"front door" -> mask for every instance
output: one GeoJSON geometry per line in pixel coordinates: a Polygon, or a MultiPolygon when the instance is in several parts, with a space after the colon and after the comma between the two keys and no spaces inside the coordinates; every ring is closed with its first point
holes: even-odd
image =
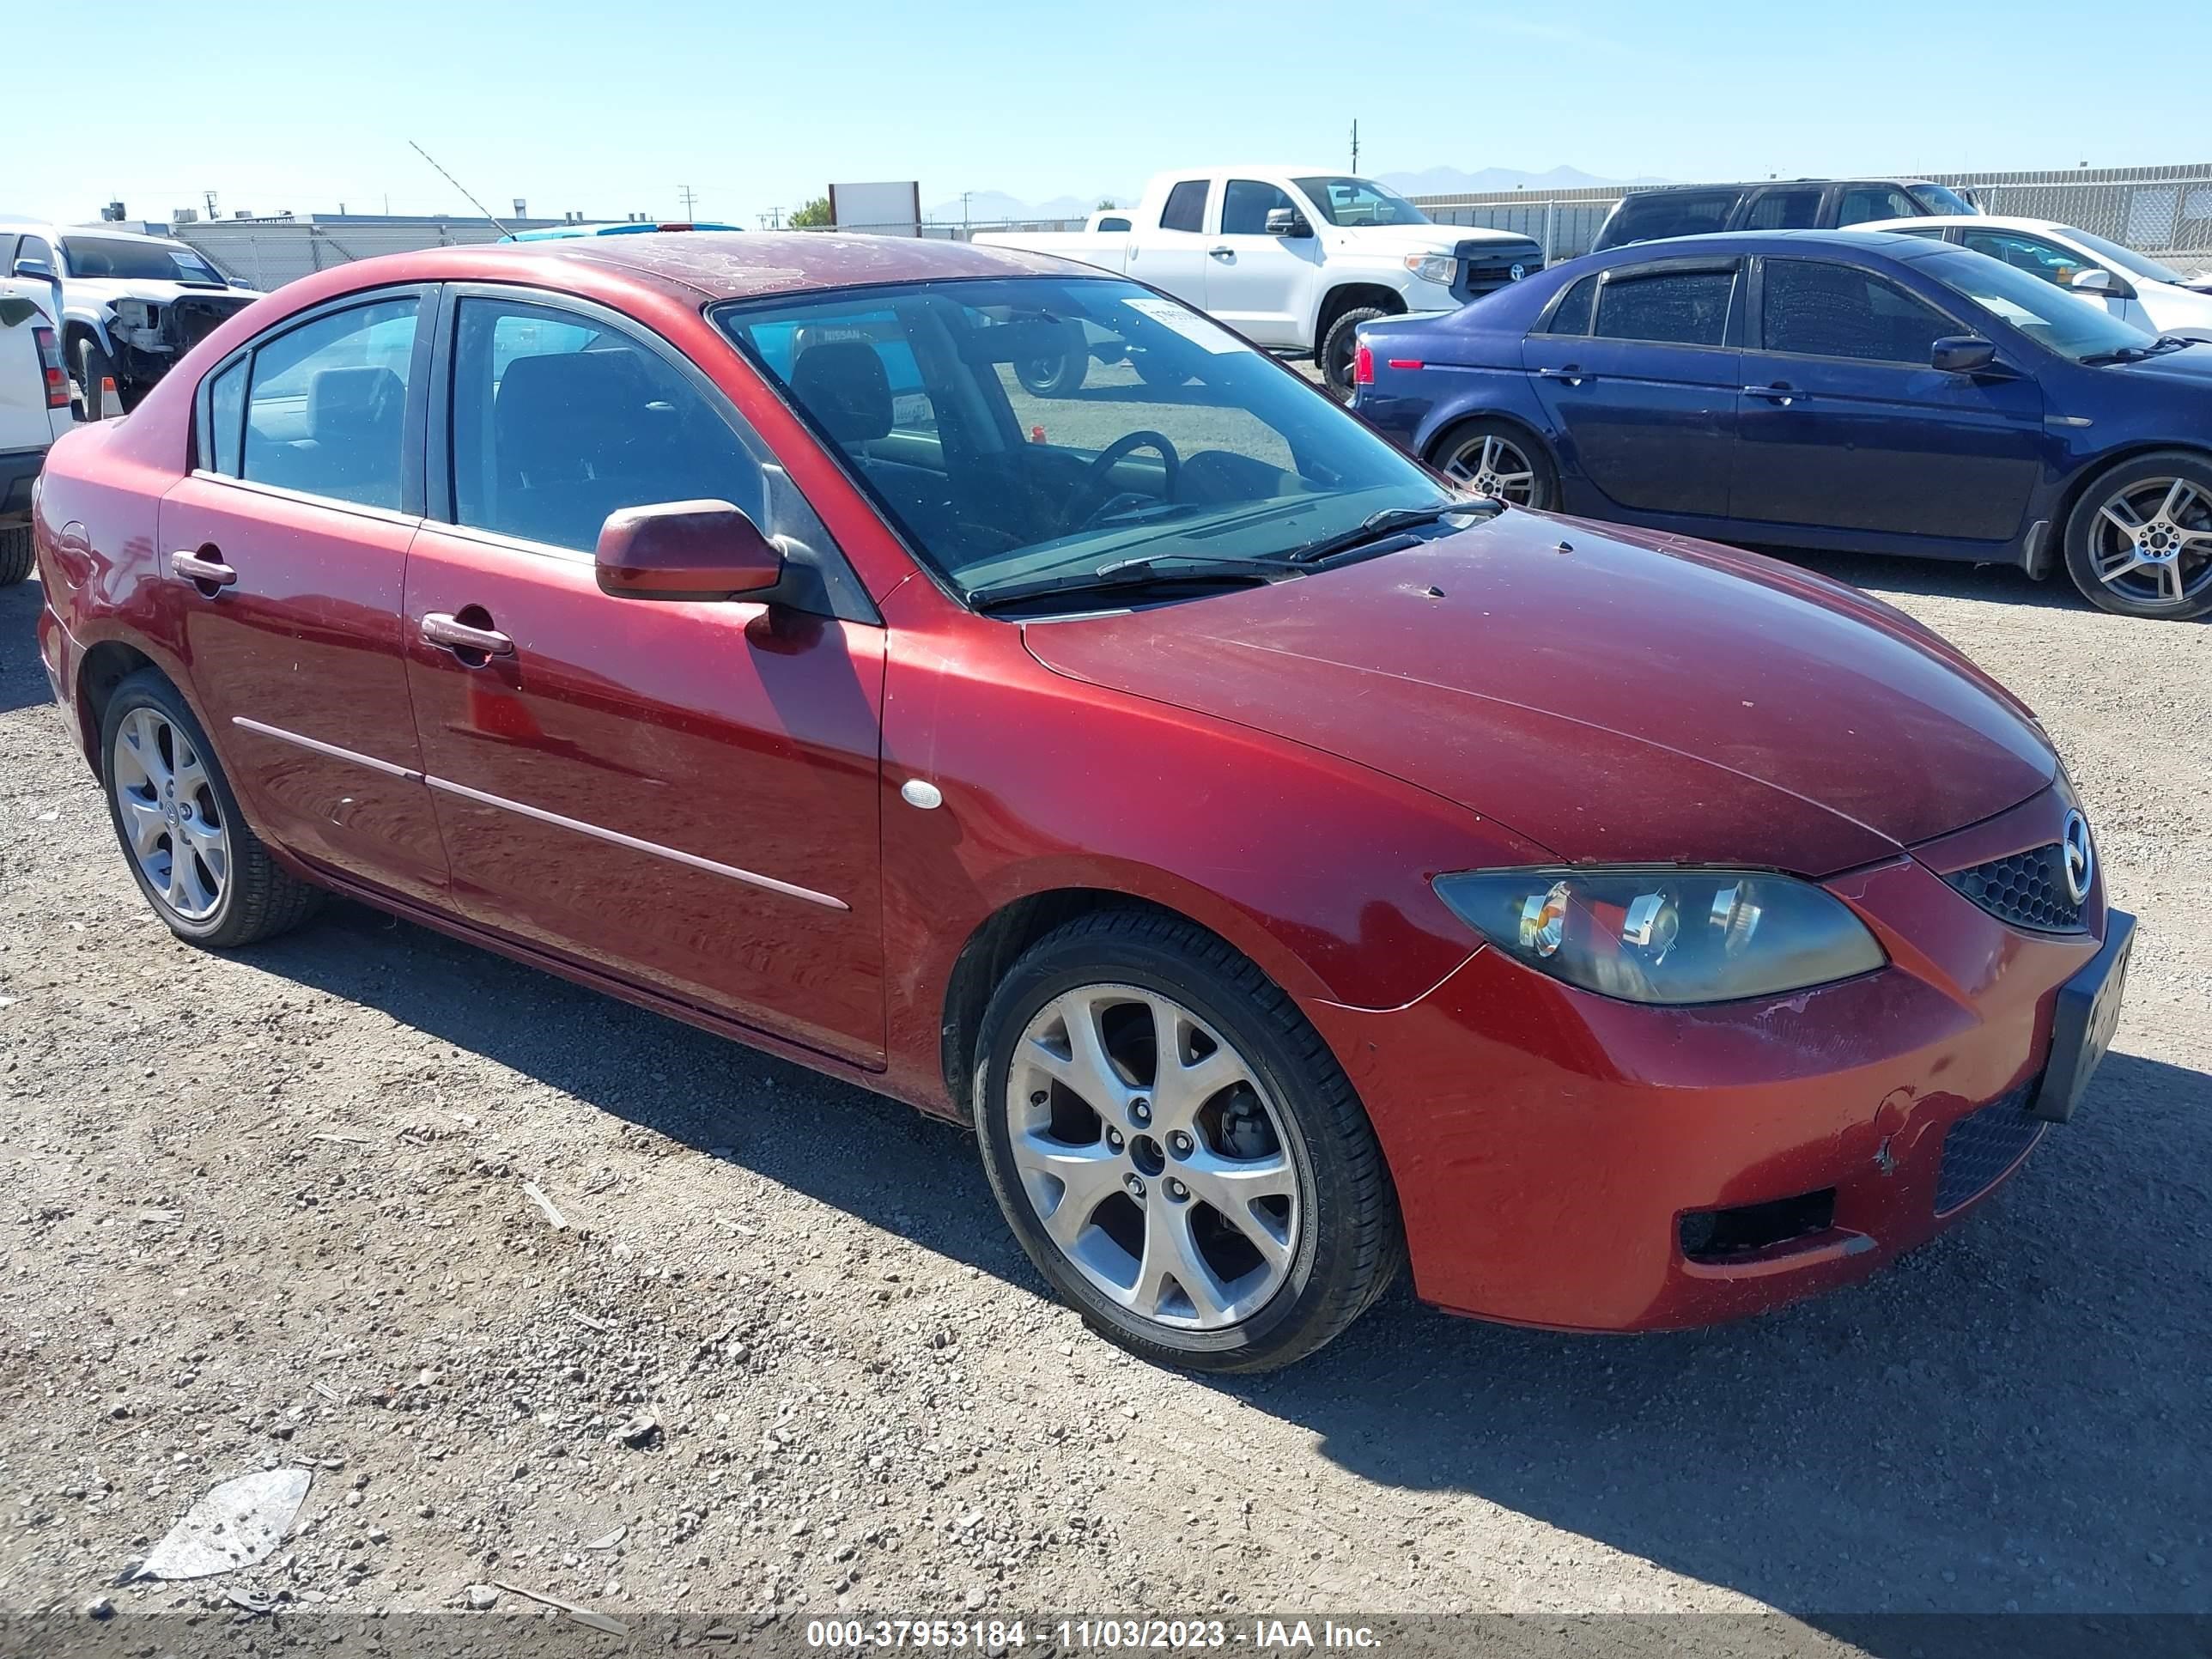
{"type": "Polygon", "coordinates": [[[1761,337],[1744,356],[1739,447],[1730,515],[1741,522],[2001,544],[2016,538],[2042,463],[2044,403],[2039,387],[2027,377],[1950,374],[1929,367],[1934,341],[1974,331],[1879,273],[1825,260],[1769,258],[1761,263],[1761,337]]]}
{"type": "Polygon", "coordinates": [[[1289,348],[1298,346],[1312,307],[1311,296],[1322,257],[1321,246],[1304,210],[1279,185],[1231,177],[1226,183],[1220,209],[1219,232],[1209,244],[1204,309],[1257,344],[1289,348]],[[1301,237],[1270,234],[1266,228],[1269,211],[1287,210],[1307,233],[1301,237]]]}
{"type": "Polygon", "coordinates": [[[592,555],[603,520],[619,507],[683,500],[728,500],[772,529],[763,467],[709,387],[667,347],[604,314],[477,293],[455,306],[448,445],[432,442],[434,480],[450,454],[451,523],[428,523],[411,551],[405,592],[410,687],[459,906],[484,926],[816,1048],[880,1065],[884,1043],[878,773],[884,642],[880,628],[780,606],[616,599],[599,590],[592,555]],[[497,642],[490,651],[452,643],[456,623],[497,642]]]}
{"type": "Polygon", "coordinates": [[[345,303],[262,340],[211,376],[201,392],[199,465],[161,501],[158,520],[166,600],[179,612],[190,690],[249,817],[264,836],[344,873],[420,900],[442,896],[447,871],[408,702],[400,617],[406,555],[420,520],[419,450],[431,293],[412,289],[345,303]]]}
{"type": "Polygon", "coordinates": [[[1733,308],[1741,302],[1740,261],[1674,261],[1610,270],[1577,283],[1553,313],[1546,331],[1529,335],[1523,360],[1545,410],[1564,440],[1563,458],[1598,498],[1577,500],[1571,480],[1567,507],[1605,515],[1615,508],[1640,516],[1718,517],[1725,514],[1735,432],[1740,354],[1730,343],[1733,308]]]}

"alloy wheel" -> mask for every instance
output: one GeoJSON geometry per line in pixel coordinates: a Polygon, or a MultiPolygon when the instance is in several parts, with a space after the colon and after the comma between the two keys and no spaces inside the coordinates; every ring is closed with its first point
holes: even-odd
{"type": "Polygon", "coordinates": [[[189,735],[155,708],[140,707],[125,716],[117,729],[108,776],[131,856],[149,890],[182,921],[204,922],[218,910],[230,876],[231,852],[228,829],[209,771],[189,735]]]}
{"type": "Polygon", "coordinates": [[[1509,439],[1492,433],[1468,438],[1446,458],[1441,469],[1449,477],[1480,495],[1524,507],[1532,504],[1535,488],[1535,470],[1525,453],[1509,439]]]}
{"type": "Polygon", "coordinates": [[[1005,1103],[1014,1170],[1044,1232],[1065,1259],[1097,1292],[1135,1316],[1175,1329],[1219,1331],[1255,1315],[1287,1281],[1306,1220],[1294,1139],[1250,1063],[1204,1020],[1174,999],[1131,985],[1097,984],[1073,989],[1049,1000],[1026,1025],[1010,1061],[1005,1103]]]}
{"type": "Polygon", "coordinates": [[[2152,478],[2124,485],[2102,504],[2090,531],[2091,566],[2100,582],[2137,605],[2173,608],[2201,597],[2212,584],[2212,492],[2185,478],[2152,478]]]}

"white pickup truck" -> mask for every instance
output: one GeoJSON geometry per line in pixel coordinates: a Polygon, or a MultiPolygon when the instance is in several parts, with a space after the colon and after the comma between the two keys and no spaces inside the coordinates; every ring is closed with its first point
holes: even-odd
{"type": "MultiPolygon", "coordinates": [[[[1116,210],[1127,229],[1052,233],[980,233],[975,242],[1059,255],[1144,282],[1199,307],[1263,349],[1312,355],[1333,389],[1348,395],[1357,325],[1385,314],[1451,309],[1534,272],[1543,264],[1540,245],[1518,233],[1437,224],[1412,203],[1376,182],[1322,169],[1243,165],[1158,173],[1134,209],[1116,210]]],[[[1023,365],[1031,391],[1066,396],[1080,386],[1088,357],[1072,350],[1065,365],[1023,365]]]]}

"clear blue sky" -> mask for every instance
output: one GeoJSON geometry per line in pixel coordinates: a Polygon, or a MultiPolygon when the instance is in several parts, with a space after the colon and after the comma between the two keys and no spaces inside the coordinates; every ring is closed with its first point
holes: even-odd
{"type": "Polygon", "coordinates": [[[486,5],[468,0],[246,0],[131,10],[0,0],[0,34],[48,36],[48,72],[16,83],[9,154],[28,163],[0,174],[0,208],[80,220],[118,194],[134,217],[160,218],[216,189],[222,210],[468,211],[465,201],[406,146],[416,138],[496,211],[520,195],[537,214],[676,214],[680,184],[696,187],[697,215],[738,221],[819,194],[829,181],[919,178],[926,205],[990,189],[1025,199],[1133,190],[1155,168],[1235,159],[1340,161],[1356,114],[1364,172],[1571,165],[1602,176],[1723,177],[2197,161],[2212,159],[2212,7],[2201,0],[2130,0],[2118,10],[2079,0],[1863,0],[1491,5],[1402,0],[1067,3],[1066,0],[856,0],[769,6],[684,0],[486,5]],[[102,94],[102,63],[129,66],[102,94]]]}

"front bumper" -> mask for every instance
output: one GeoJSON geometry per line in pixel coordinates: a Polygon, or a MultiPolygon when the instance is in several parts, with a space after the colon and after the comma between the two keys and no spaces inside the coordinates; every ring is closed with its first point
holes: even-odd
{"type": "Polygon", "coordinates": [[[1757,1312],[1863,1278],[1973,1208],[2042,1138],[2040,1123],[2015,1121],[2044,1071],[2060,988],[2098,956],[2109,924],[2100,882],[2090,892],[2081,934],[2039,934],[2006,925],[1945,883],[1942,874],[2049,842],[2060,834],[2066,807],[2056,791],[1893,861],[1826,883],[1876,931],[1892,965],[1857,979],[1784,998],[1667,1010],[1577,991],[1485,949],[1422,1000],[1397,1010],[1308,1009],[1368,1104],[1399,1192],[1417,1292],[1448,1310],[1513,1322],[1586,1330],[1657,1329],[1702,1324],[1757,1312]],[[1691,1255],[1705,1214],[1750,1209],[1809,1218],[1792,1237],[1718,1259],[1691,1255]],[[1953,1126],[1987,1109],[1960,1136],[1946,1160],[1953,1126]]]}

